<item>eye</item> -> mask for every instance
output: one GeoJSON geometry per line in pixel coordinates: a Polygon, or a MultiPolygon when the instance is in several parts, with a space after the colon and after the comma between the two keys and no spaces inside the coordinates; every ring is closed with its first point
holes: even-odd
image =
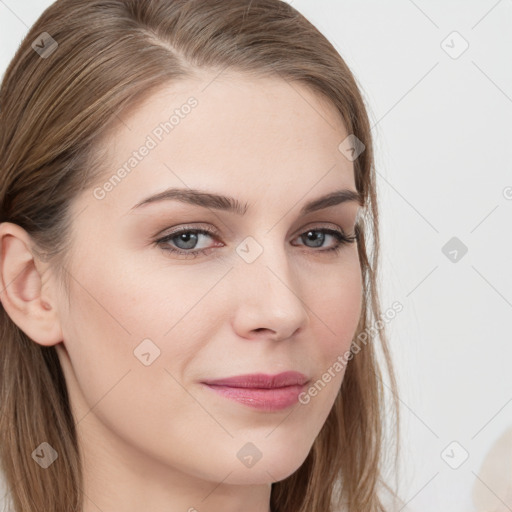
{"type": "Polygon", "coordinates": [[[322,250],[317,252],[328,252],[332,251],[339,252],[344,245],[352,243],[357,240],[357,233],[351,236],[346,235],[341,229],[319,228],[321,229],[311,229],[300,235],[299,238],[313,242],[313,247],[317,247],[323,244],[326,238],[325,236],[334,238],[336,242],[334,246],[322,250]],[[320,236],[316,235],[320,232],[320,236]]]}
{"type": "MultiPolygon", "coordinates": [[[[155,241],[155,244],[168,253],[194,258],[201,254],[206,254],[216,247],[209,247],[197,249],[197,245],[201,238],[216,238],[215,231],[208,229],[194,229],[186,227],[175,231],[155,241]]],[[[326,239],[333,238],[335,243],[331,247],[314,250],[314,252],[335,252],[340,251],[342,247],[348,244],[353,243],[357,240],[358,236],[357,229],[355,234],[350,236],[346,235],[341,229],[319,228],[316,228],[305,231],[294,240],[300,239],[307,243],[311,243],[310,248],[315,249],[324,245],[326,239]]]]}
{"type": "Polygon", "coordinates": [[[196,257],[200,254],[205,254],[213,248],[195,249],[195,246],[201,237],[214,237],[214,233],[207,229],[195,229],[183,228],[172,233],[156,241],[157,246],[158,245],[167,252],[190,257],[196,257]],[[171,242],[179,247],[177,248],[170,246],[170,242],[171,242]]]}

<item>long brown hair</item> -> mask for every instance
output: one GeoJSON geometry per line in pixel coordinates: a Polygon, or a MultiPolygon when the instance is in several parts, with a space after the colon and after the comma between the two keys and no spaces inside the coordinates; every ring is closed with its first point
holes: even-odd
{"type": "MultiPolygon", "coordinates": [[[[306,460],[289,478],[272,484],[271,505],[273,512],[333,512],[343,506],[350,512],[376,512],[384,510],[379,489],[392,490],[383,478],[386,415],[398,441],[398,404],[395,379],[384,328],[371,328],[382,315],[378,295],[379,238],[374,165],[370,125],[361,93],[349,68],[328,40],[303,16],[283,0],[58,0],[41,15],[24,39],[6,71],[0,89],[0,222],[12,222],[22,227],[33,238],[38,257],[44,258],[65,285],[68,277],[64,270],[70,247],[70,205],[78,194],[91,186],[102,172],[99,155],[100,142],[121,113],[165,84],[194,76],[199,69],[221,72],[226,69],[258,76],[278,76],[291,84],[303,85],[329,100],[343,120],[348,131],[364,144],[364,150],[354,162],[355,184],[365,202],[365,215],[358,222],[358,247],[363,279],[363,310],[356,334],[367,333],[365,345],[348,363],[343,383],[334,405],[306,460]],[[386,391],[375,346],[378,339],[390,384],[392,411],[385,409],[386,391]]],[[[64,379],[55,347],[44,347],[32,341],[0,307],[0,339],[0,462],[16,512],[82,511],[82,472],[75,428],[64,379]],[[56,461],[47,470],[34,463],[32,452],[44,441],[59,453],[56,461]]],[[[398,443],[394,463],[398,460],[398,443]]]]}

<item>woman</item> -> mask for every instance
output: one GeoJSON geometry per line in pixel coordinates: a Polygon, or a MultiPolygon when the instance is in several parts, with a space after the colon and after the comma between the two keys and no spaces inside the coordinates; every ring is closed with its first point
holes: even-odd
{"type": "MultiPolygon", "coordinates": [[[[363,100],[350,70],[326,38],[290,5],[276,0],[59,0],[46,10],[32,28],[7,69],[0,91],[2,353],[0,438],[2,467],[15,511],[173,510],[273,512],[382,511],[386,483],[383,478],[384,390],[374,344],[379,337],[392,391],[396,391],[377,292],[378,222],[371,134],[363,100]]],[[[390,428],[398,428],[398,407],[390,428]]]]}

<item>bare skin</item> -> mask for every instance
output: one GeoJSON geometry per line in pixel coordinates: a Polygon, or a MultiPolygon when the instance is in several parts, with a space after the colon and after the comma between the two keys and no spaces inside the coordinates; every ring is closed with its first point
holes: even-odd
{"type": "Polygon", "coordinates": [[[251,373],[277,374],[291,369],[304,373],[312,386],[350,346],[361,314],[362,282],[356,243],[344,243],[338,251],[323,252],[339,244],[333,235],[319,230],[336,229],[353,236],[359,205],[351,200],[301,216],[300,211],[309,201],[345,188],[356,192],[353,165],[337,148],[348,134],[334,108],[305,88],[276,79],[255,79],[238,75],[206,76],[165,87],[123,118],[109,142],[101,195],[89,189],[73,202],[73,250],[68,268],[71,284],[69,301],[47,264],[36,259],[31,238],[18,225],[0,224],[2,303],[13,321],[38,344],[56,347],[64,371],[77,426],[84,467],[85,512],[141,511],[269,512],[271,484],[289,477],[304,462],[333,405],[345,373],[338,370],[330,382],[306,404],[298,403],[282,410],[268,412],[225,398],[201,383],[205,380],[251,373]],[[199,190],[233,197],[248,208],[245,215],[169,200],[133,208],[140,200],[170,187],[199,190]],[[193,95],[198,103],[116,186],[103,186],[143,143],[148,135],[193,95]],[[155,241],[181,227],[214,231],[184,240],[178,237],[159,244],[155,241]],[[237,454],[246,444],[260,459],[249,468],[237,454]],[[190,252],[209,249],[194,258],[165,251],[167,247],[190,252]],[[147,366],[134,352],[146,338],[144,350],[147,366]],[[251,263],[241,256],[262,253],[251,263]]]}

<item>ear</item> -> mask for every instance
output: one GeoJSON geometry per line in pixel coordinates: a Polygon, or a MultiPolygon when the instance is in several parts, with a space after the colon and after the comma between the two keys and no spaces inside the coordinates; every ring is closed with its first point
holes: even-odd
{"type": "Polygon", "coordinates": [[[56,301],[50,294],[46,296],[47,288],[51,288],[51,282],[43,284],[42,278],[48,268],[35,254],[32,249],[34,245],[32,239],[25,230],[16,224],[3,221],[0,225],[0,300],[6,312],[13,321],[30,339],[44,346],[54,345],[62,341],[62,331],[56,307],[56,301]]]}

